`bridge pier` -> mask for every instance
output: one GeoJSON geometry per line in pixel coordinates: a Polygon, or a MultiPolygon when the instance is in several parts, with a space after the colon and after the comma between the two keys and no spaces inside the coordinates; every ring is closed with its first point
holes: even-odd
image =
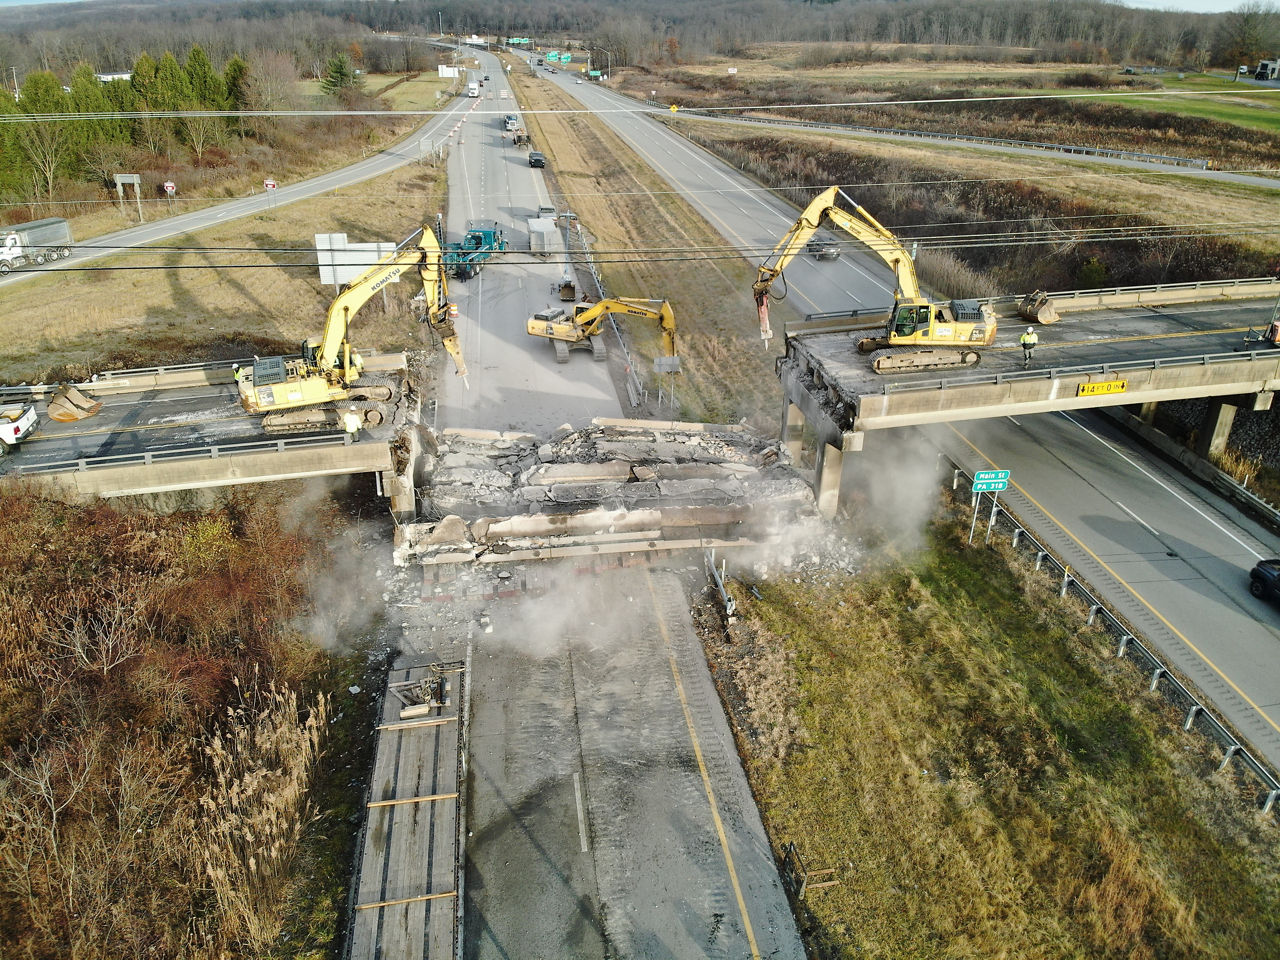
{"type": "Polygon", "coordinates": [[[781,439],[794,464],[799,464],[803,448],[803,434],[806,423],[806,419],[801,408],[794,403],[784,398],[781,431],[781,439]]]}
{"type": "Polygon", "coordinates": [[[1137,415],[1143,422],[1149,426],[1153,426],[1158,405],[1158,401],[1149,401],[1140,404],[1137,415]]]}
{"type": "Polygon", "coordinates": [[[1204,458],[1209,459],[1221,454],[1225,449],[1237,409],[1236,405],[1228,400],[1215,400],[1211,401],[1199,427],[1195,450],[1196,454],[1204,458]]]}

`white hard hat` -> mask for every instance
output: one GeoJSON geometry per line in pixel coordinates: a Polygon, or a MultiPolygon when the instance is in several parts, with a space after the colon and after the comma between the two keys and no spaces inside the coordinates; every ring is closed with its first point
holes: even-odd
{"type": "Polygon", "coordinates": [[[1029,326],[1026,331],[1027,333],[1031,333],[1033,332],[1033,328],[1029,326]]]}
{"type": "Polygon", "coordinates": [[[234,371],[238,370],[240,366],[238,363],[233,363],[230,368],[234,371]]]}

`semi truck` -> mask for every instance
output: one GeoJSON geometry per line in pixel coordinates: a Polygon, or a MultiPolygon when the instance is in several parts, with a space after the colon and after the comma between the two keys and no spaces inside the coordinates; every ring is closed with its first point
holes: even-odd
{"type": "Polygon", "coordinates": [[[19,266],[30,263],[40,265],[70,256],[72,249],[72,234],[68,220],[61,218],[48,218],[3,228],[4,234],[0,254],[0,275],[6,275],[19,266]]]}
{"type": "Polygon", "coordinates": [[[466,280],[476,275],[485,261],[494,254],[507,250],[507,242],[503,232],[494,220],[473,220],[468,223],[467,231],[462,241],[445,244],[443,248],[443,266],[448,275],[461,280],[466,280]]]}

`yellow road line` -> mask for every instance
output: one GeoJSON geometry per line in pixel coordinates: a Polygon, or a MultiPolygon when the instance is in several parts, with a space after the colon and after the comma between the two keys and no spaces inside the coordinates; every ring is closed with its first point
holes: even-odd
{"type": "MultiPolygon", "coordinates": [[[[1280,734],[1280,726],[1257,704],[1202,651],[1173,625],[1150,603],[1101,559],[1020,485],[1010,479],[1010,485],[1016,489],[1054,524],[1068,536],[1137,600],[1145,607],[1208,666],[1234,691],[1271,727],[1280,734]]],[[[996,467],[996,463],[953,426],[948,424],[949,428],[992,467],[996,467]]]]}
{"type": "Polygon", "coordinates": [[[713,820],[722,850],[750,948],[753,960],[760,960],[759,950],[750,921],[714,793],[682,682],[670,636],[663,619],[650,573],[645,569],[645,578],[652,599],[657,622],[667,651],[670,666],[706,794],[709,801],[713,820]]]}
{"type": "MultiPolygon", "coordinates": [[[[1036,349],[1048,348],[1052,349],[1064,347],[1083,346],[1177,338],[1183,338],[1249,332],[1253,327],[1235,327],[1196,331],[1181,331],[1157,334],[1080,340],[1055,341],[1048,344],[1038,344],[1036,349]]],[[[1005,347],[993,347],[988,349],[994,351],[1011,351],[1021,349],[1020,345],[1005,347]]]]}

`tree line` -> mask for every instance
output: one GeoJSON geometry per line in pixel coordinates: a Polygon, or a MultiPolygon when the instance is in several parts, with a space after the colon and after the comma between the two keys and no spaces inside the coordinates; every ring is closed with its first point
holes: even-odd
{"type": "Polygon", "coordinates": [[[266,48],[290,55],[300,68],[315,75],[328,58],[355,38],[363,44],[374,33],[529,35],[557,44],[568,38],[609,49],[616,65],[653,62],[674,46],[683,57],[741,53],[747,45],[774,42],[898,43],[1023,48],[1042,58],[1094,62],[1192,63],[1195,59],[1230,67],[1279,53],[1280,33],[1273,8],[1252,0],[1227,13],[1203,14],[1131,8],[1108,0],[701,0],[697,5],[675,0],[411,0],[373,4],[358,0],[180,0],[161,4],[75,5],[74,12],[53,7],[6,10],[7,34],[0,36],[0,63],[15,65],[20,73],[37,68],[65,72],[82,60],[121,70],[144,49],[174,49],[186,43],[198,42],[215,61],[266,48]]]}

